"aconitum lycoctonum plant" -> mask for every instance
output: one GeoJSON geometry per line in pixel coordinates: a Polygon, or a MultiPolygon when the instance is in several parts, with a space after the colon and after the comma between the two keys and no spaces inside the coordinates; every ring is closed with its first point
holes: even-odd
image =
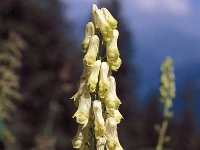
{"type": "Polygon", "coordinates": [[[112,75],[112,71],[117,71],[122,63],[119,52],[117,44],[119,33],[117,29],[117,21],[105,7],[100,9],[94,4],[92,7],[92,21],[87,23],[85,31],[85,35],[82,44],[82,48],[85,55],[83,59],[83,71],[80,77],[79,87],[77,92],[72,98],[74,101],[76,107],[77,105],[77,110],[73,116],[78,124],[79,124],[77,132],[75,136],[72,141],[73,148],[84,150],[94,149],[100,150],[104,150],[105,148],[108,150],[123,150],[118,138],[117,127],[123,117],[122,116],[118,109],[121,103],[121,102],[116,93],[116,83],[115,79],[112,75]]]}

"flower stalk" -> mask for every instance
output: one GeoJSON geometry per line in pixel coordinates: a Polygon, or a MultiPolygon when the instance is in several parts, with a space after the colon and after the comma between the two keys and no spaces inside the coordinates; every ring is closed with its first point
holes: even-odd
{"type": "Polygon", "coordinates": [[[93,5],[92,10],[92,22],[89,22],[86,26],[85,35],[82,44],[82,50],[86,53],[83,59],[83,72],[80,78],[80,85],[77,93],[73,97],[75,104],[78,108],[73,117],[76,118],[76,122],[80,124],[79,125],[77,133],[73,140],[72,144],[74,148],[82,150],[123,150],[123,149],[119,142],[117,130],[117,125],[123,117],[119,111],[119,106],[121,102],[117,96],[116,91],[116,84],[115,79],[112,75],[112,71],[117,71],[121,64],[121,60],[120,55],[117,44],[117,40],[119,35],[117,28],[117,22],[108,10],[104,8],[99,9],[96,5],[93,5]],[[104,49],[105,51],[105,57],[104,54],[104,49]]]}

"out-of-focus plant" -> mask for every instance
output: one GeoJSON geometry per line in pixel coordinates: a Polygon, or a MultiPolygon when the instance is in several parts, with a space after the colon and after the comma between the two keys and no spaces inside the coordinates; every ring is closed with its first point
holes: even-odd
{"type": "Polygon", "coordinates": [[[173,100],[175,97],[176,88],[175,85],[175,79],[173,63],[172,59],[169,57],[167,57],[164,61],[161,67],[161,71],[160,86],[160,102],[163,103],[164,108],[163,111],[163,115],[164,119],[161,126],[160,125],[156,125],[155,128],[159,135],[158,144],[157,142],[156,150],[163,150],[163,145],[170,140],[170,137],[166,135],[167,127],[168,129],[169,120],[173,117],[173,113],[171,110],[171,109],[173,105],[173,100]]]}
{"type": "Polygon", "coordinates": [[[90,149],[104,150],[106,146],[106,150],[123,150],[119,142],[117,130],[117,125],[121,120],[123,118],[121,114],[118,109],[121,102],[116,93],[116,84],[115,79],[112,75],[112,71],[117,71],[121,64],[121,60],[120,55],[117,44],[117,40],[119,35],[117,28],[117,21],[106,8],[98,9],[97,5],[93,5],[92,11],[93,17],[92,22],[90,22],[86,25],[85,36],[82,43],[82,47],[84,52],[86,53],[83,60],[83,72],[80,78],[80,82],[78,91],[73,97],[75,104],[78,108],[76,112],[73,116],[76,120],[79,125],[77,133],[72,142],[74,148],[83,150],[90,149]],[[101,56],[104,54],[104,48],[106,49],[105,56],[101,56]]]}
{"type": "Polygon", "coordinates": [[[8,39],[9,40],[0,41],[0,137],[2,140],[6,140],[13,141],[14,139],[9,129],[9,121],[11,120],[12,116],[16,108],[14,101],[18,100],[20,99],[19,86],[19,79],[17,74],[17,70],[20,68],[21,64],[21,54],[20,50],[24,47],[24,43],[20,36],[13,32],[10,32],[8,39]]]}

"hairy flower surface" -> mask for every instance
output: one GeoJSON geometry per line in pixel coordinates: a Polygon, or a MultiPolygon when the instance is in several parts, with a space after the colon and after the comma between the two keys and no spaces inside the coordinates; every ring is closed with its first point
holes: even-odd
{"type": "Polygon", "coordinates": [[[91,37],[95,35],[95,30],[94,26],[92,22],[89,22],[86,26],[84,38],[82,42],[82,48],[84,52],[86,52],[89,45],[89,44],[91,37]]]}
{"type": "Polygon", "coordinates": [[[85,65],[89,66],[90,67],[93,65],[96,60],[98,52],[99,44],[99,39],[97,35],[93,35],[95,36],[92,36],[91,41],[90,39],[88,50],[85,56],[84,57],[83,62],[84,60],[85,65]]]}
{"type": "Polygon", "coordinates": [[[96,145],[97,149],[98,150],[104,150],[105,148],[106,142],[106,138],[104,137],[100,137],[97,141],[97,147],[96,145]]]}
{"type": "Polygon", "coordinates": [[[76,121],[84,126],[82,127],[85,128],[88,123],[88,122],[90,115],[91,101],[91,97],[89,93],[83,93],[80,98],[79,103],[78,109],[73,116],[73,118],[76,117],[76,121]]]}
{"type": "Polygon", "coordinates": [[[107,96],[109,91],[109,85],[108,76],[109,70],[109,66],[107,62],[102,62],[100,72],[99,88],[99,89],[98,93],[101,98],[103,98],[107,96]]]}
{"type": "Polygon", "coordinates": [[[83,129],[83,126],[81,125],[79,125],[76,135],[72,141],[73,148],[77,148],[75,149],[80,148],[81,148],[85,141],[87,141],[88,137],[88,135],[89,127],[87,127],[83,129]]]}
{"type": "Polygon", "coordinates": [[[99,73],[101,65],[101,61],[99,60],[97,60],[94,64],[91,70],[90,76],[89,76],[87,84],[89,88],[89,90],[92,94],[96,89],[96,86],[98,81],[99,73]]]}
{"type": "Polygon", "coordinates": [[[95,136],[97,140],[98,139],[104,135],[105,128],[105,124],[104,119],[102,113],[102,106],[101,101],[97,100],[96,100],[94,101],[93,102],[93,110],[95,118],[94,122],[95,128],[94,127],[95,132],[95,136]]]}
{"type": "Polygon", "coordinates": [[[106,44],[106,55],[108,62],[112,64],[116,63],[120,55],[119,52],[117,44],[117,42],[119,34],[118,30],[114,29],[113,32],[113,38],[110,39],[106,44]]]}
{"type": "Polygon", "coordinates": [[[123,149],[120,144],[119,142],[117,130],[117,123],[115,119],[111,117],[110,117],[106,119],[106,130],[105,132],[107,140],[106,142],[106,146],[107,150],[123,150],[123,149]]]}

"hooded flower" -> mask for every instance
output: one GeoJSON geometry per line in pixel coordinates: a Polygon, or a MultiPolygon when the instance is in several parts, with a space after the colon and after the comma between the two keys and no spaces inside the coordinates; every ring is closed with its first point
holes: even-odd
{"type": "Polygon", "coordinates": [[[123,149],[120,144],[119,142],[117,130],[117,123],[115,119],[111,117],[110,117],[106,119],[106,130],[105,132],[107,141],[106,142],[106,146],[107,150],[123,150],[123,149]]]}
{"type": "Polygon", "coordinates": [[[97,55],[98,53],[99,43],[99,39],[97,35],[93,35],[95,36],[92,36],[91,41],[90,39],[88,50],[85,56],[84,57],[83,61],[85,65],[89,66],[90,67],[93,65],[96,60],[97,55]]]}
{"type": "Polygon", "coordinates": [[[92,22],[89,22],[86,26],[84,38],[82,42],[82,48],[84,52],[86,52],[90,41],[91,37],[95,35],[95,30],[94,26],[92,22]]]}
{"type": "Polygon", "coordinates": [[[118,22],[117,21],[106,8],[101,8],[101,9],[103,12],[105,18],[108,23],[112,29],[118,28],[117,27],[118,22]]]}
{"type": "Polygon", "coordinates": [[[101,98],[102,98],[106,97],[109,91],[109,85],[108,76],[109,70],[109,66],[107,62],[102,62],[100,72],[99,88],[99,89],[98,93],[101,98]]]}
{"type": "Polygon", "coordinates": [[[102,113],[102,106],[101,101],[97,100],[93,101],[93,110],[95,118],[94,122],[95,128],[94,127],[95,132],[95,136],[97,140],[98,139],[104,135],[105,128],[104,124],[105,125],[104,119],[102,113]]]}
{"type": "Polygon", "coordinates": [[[105,149],[106,139],[105,137],[100,137],[97,141],[97,147],[96,145],[97,149],[98,150],[104,150],[105,149]]]}
{"type": "Polygon", "coordinates": [[[116,60],[120,61],[118,59],[120,55],[119,52],[117,44],[117,42],[119,34],[118,30],[114,29],[113,32],[113,38],[109,40],[106,44],[106,55],[108,62],[112,64],[113,65],[118,61],[116,60]]]}
{"type": "Polygon", "coordinates": [[[122,62],[120,57],[119,56],[116,62],[111,62],[113,63],[108,62],[111,70],[113,71],[117,71],[121,65],[122,62]]]}
{"type": "Polygon", "coordinates": [[[97,60],[94,64],[91,70],[90,76],[89,76],[87,84],[89,88],[89,91],[92,93],[95,91],[98,80],[100,67],[101,67],[101,61],[99,60],[97,60]]]}
{"type": "Polygon", "coordinates": [[[119,111],[119,110],[112,109],[108,109],[107,112],[107,118],[111,117],[115,119],[117,124],[118,124],[122,121],[120,120],[123,119],[123,117],[119,111]]]}
{"type": "Polygon", "coordinates": [[[77,148],[75,149],[80,148],[81,148],[85,141],[87,141],[88,137],[88,133],[89,129],[88,125],[87,127],[83,129],[83,126],[81,125],[79,125],[76,135],[73,139],[72,142],[73,148],[77,148]]]}
{"type": "Polygon", "coordinates": [[[99,28],[101,32],[105,41],[107,41],[107,39],[109,39],[113,37],[112,29],[106,19],[104,15],[102,10],[101,9],[97,9],[94,11],[94,15],[93,17],[95,22],[95,26],[98,30],[99,28]]]}
{"type": "Polygon", "coordinates": [[[107,110],[112,109],[118,109],[118,108],[121,103],[120,99],[117,97],[116,92],[116,85],[115,78],[113,76],[109,76],[108,78],[109,84],[109,92],[106,98],[105,99],[106,108],[107,110]]]}
{"type": "Polygon", "coordinates": [[[88,122],[90,115],[91,102],[91,98],[90,94],[85,92],[85,93],[82,94],[80,98],[79,103],[78,109],[74,115],[73,114],[73,118],[76,117],[76,121],[84,126],[82,127],[85,128],[88,123],[88,122]]]}

